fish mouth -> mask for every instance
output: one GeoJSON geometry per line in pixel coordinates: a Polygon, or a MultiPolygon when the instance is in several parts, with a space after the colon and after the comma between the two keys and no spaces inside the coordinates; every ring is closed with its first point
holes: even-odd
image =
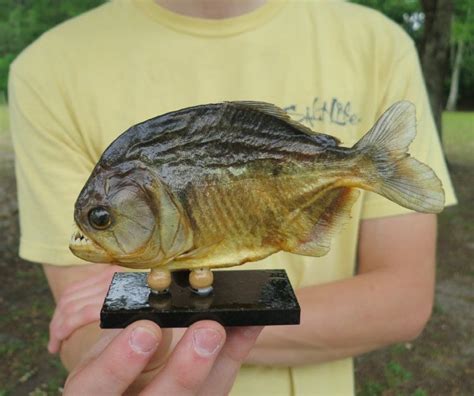
{"type": "Polygon", "coordinates": [[[69,248],[74,255],[82,259],[90,262],[103,263],[109,263],[113,261],[111,256],[100,246],[87,237],[80,229],[75,223],[74,225],[75,229],[70,239],[69,248]]]}
{"type": "Polygon", "coordinates": [[[83,233],[78,227],[79,226],[75,225],[75,230],[72,235],[70,241],[70,247],[84,246],[93,245],[93,242],[88,238],[83,233]]]}

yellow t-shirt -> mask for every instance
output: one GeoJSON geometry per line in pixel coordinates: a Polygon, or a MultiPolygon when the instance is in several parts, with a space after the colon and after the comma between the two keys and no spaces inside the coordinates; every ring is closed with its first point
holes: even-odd
{"type": "MultiPolygon", "coordinates": [[[[11,126],[15,148],[21,230],[20,256],[30,261],[60,265],[85,264],[69,252],[68,244],[73,222],[74,201],[103,150],[121,133],[133,124],[163,113],[192,105],[230,100],[254,100],[274,103],[286,109],[292,117],[315,130],[336,136],[350,147],[368,130],[379,115],[397,100],[408,99],[417,105],[418,135],[411,147],[412,155],[432,167],[443,181],[448,205],[454,203],[455,199],[430,111],[415,48],[403,30],[375,11],[356,5],[339,1],[271,1],[255,11],[240,17],[221,20],[206,20],[180,16],[157,6],[152,0],[115,0],[60,25],[45,34],[23,52],[12,65],[9,90],[10,94],[11,126]]],[[[326,257],[316,258],[279,253],[260,262],[247,264],[246,268],[286,268],[294,287],[298,288],[354,276],[359,220],[411,212],[375,194],[364,193],[352,209],[352,220],[334,239],[330,253],[326,257]]],[[[231,394],[280,395],[351,395],[354,390],[351,358],[335,362],[293,368],[243,367],[231,394]]]]}

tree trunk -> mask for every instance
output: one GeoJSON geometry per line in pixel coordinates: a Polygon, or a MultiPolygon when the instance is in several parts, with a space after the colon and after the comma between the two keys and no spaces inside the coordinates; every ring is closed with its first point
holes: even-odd
{"type": "Polygon", "coordinates": [[[441,137],[441,122],[442,112],[444,108],[445,100],[443,92],[445,77],[447,73],[449,64],[449,56],[450,40],[453,6],[452,0],[421,0],[421,4],[425,15],[425,25],[423,39],[421,47],[421,61],[433,113],[438,130],[441,137]]]}
{"type": "Polygon", "coordinates": [[[460,73],[461,69],[464,43],[463,39],[458,41],[457,48],[455,59],[453,66],[453,70],[451,78],[450,90],[448,99],[446,107],[446,110],[451,111],[456,110],[456,106],[458,97],[459,87],[460,73]]]}

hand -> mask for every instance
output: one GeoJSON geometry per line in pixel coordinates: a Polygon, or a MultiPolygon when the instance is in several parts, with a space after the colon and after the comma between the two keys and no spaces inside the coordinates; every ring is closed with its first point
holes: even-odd
{"type": "Polygon", "coordinates": [[[59,298],[49,327],[50,333],[50,337],[47,350],[51,353],[55,353],[59,352],[62,341],[66,339],[75,331],[79,328],[93,322],[99,321],[100,317],[100,311],[109,287],[112,277],[115,272],[123,271],[123,267],[107,265],[101,272],[87,279],[69,284],[59,298]]]}
{"type": "MultiPolygon", "coordinates": [[[[211,321],[200,321],[188,328],[163,367],[155,371],[146,386],[140,390],[142,395],[221,395],[228,394],[243,361],[254,344],[262,328],[252,327],[234,328],[226,330],[218,323],[211,321]]],[[[84,361],[73,370],[67,379],[64,390],[64,395],[95,394],[120,395],[130,389],[130,385],[140,376],[154,354],[162,340],[161,329],[155,324],[148,321],[138,321],[121,330],[107,331],[94,346],[84,361]]]]}

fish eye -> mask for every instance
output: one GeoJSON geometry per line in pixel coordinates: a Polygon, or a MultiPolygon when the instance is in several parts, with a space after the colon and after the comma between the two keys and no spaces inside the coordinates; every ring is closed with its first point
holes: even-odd
{"type": "Polygon", "coordinates": [[[93,228],[100,230],[102,230],[110,226],[111,222],[111,216],[109,212],[105,208],[101,207],[98,207],[91,209],[88,216],[89,220],[90,223],[93,228]]]}

